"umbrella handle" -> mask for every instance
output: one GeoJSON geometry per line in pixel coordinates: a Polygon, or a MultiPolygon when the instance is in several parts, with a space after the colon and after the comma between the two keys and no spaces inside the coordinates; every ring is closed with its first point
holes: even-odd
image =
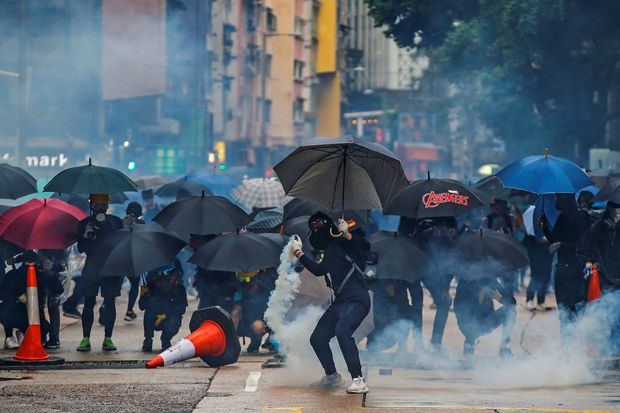
{"type": "Polygon", "coordinates": [[[330,227],[329,231],[331,236],[335,238],[341,237],[343,233],[341,232],[337,233],[339,234],[334,234],[333,231],[334,230],[330,227]]]}

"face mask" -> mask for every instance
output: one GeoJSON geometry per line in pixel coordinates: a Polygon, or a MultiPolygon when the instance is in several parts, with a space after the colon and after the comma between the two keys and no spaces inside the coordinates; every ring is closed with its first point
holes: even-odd
{"type": "Polygon", "coordinates": [[[611,220],[616,224],[620,223],[620,208],[612,208],[614,209],[610,209],[609,215],[611,220]]]}

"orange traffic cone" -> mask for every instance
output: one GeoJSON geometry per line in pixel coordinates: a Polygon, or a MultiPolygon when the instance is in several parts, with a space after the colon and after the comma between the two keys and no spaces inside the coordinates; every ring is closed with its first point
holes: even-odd
{"type": "Polygon", "coordinates": [[[598,300],[602,296],[602,292],[600,286],[600,282],[598,266],[595,264],[592,269],[592,273],[588,281],[587,302],[598,300]]]}
{"type": "Polygon", "coordinates": [[[39,315],[38,296],[38,288],[35,268],[33,263],[27,263],[27,278],[26,282],[27,292],[27,308],[29,324],[22,342],[14,358],[18,360],[26,360],[31,361],[48,359],[49,355],[45,351],[41,342],[41,331],[39,315]]]}
{"type": "Polygon", "coordinates": [[[26,295],[27,299],[27,309],[29,324],[22,342],[13,358],[6,358],[0,359],[0,365],[43,364],[60,364],[64,363],[64,359],[56,357],[50,357],[45,351],[41,342],[41,330],[39,314],[38,295],[37,279],[35,268],[33,263],[27,263],[26,295]]]}
{"type": "Polygon", "coordinates": [[[199,357],[212,367],[216,367],[235,363],[238,359],[240,352],[240,346],[235,326],[229,314],[220,307],[216,306],[194,311],[190,323],[191,334],[186,337],[155,357],[146,364],[146,368],[154,368],[169,365],[195,357],[199,357]]]}

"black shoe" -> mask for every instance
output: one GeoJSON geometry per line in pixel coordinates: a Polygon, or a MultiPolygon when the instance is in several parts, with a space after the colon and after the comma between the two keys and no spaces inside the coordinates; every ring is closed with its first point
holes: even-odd
{"type": "Polygon", "coordinates": [[[50,340],[46,342],[44,346],[47,349],[59,349],[61,346],[59,340],[50,340]]]}
{"type": "Polygon", "coordinates": [[[259,347],[248,347],[246,351],[248,355],[249,354],[258,354],[260,351],[259,347]]]}
{"type": "Polygon", "coordinates": [[[171,347],[171,342],[172,341],[163,339],[161,340],[162,346],[162,352],[170,347],[171,347]]]}
{"type": "Polygon", "coordinates": [[[153,339],[151,338],[145,338],[142,347],[142,351],[145,352],[152,352],[153,339]]]}
{"type": "Polygon", "coordinates": [[[136,319],[137,317],[137,316],[133,310],[128,310],[125,315],[124,320],[127,321],[132,321],[136,319]]]}
{"type": "Polygon", "coordinates": [[[63,314],[65,317],[77,319],[81,319],[81,313],[75,308],[66,309],[63,309],[63,314]]]}

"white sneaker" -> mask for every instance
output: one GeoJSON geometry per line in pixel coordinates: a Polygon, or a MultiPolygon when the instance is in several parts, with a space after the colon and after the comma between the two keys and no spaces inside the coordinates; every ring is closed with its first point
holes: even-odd
{"type": "Polygon", "coordinates": [[[363,394],[368,393],[369,389],[365,380],[363,377],[358,377],[354,379],[351,385],[347,388],[346,392],[350,394],[363,394]]]}
{"type": "Polygon", "coordinates": [[[18,340],[16,337],[12,336],[13,337],[9,337],[5,338],[4,345],[4,349],[15,349],[19,348],[19,344],[20,345],[18,340]]]}
{"type": "Polygon", "coordinates": [[[537,307],[535,303],[534,305],[534,302],[530,300],[531,301],[527,301],[525,306],[528,311],[536,311],[537,307]]]}
{"type": "Polygon", "coordinates": [[[310,384],[310,388],[311,387],[336,388],[341,386],[344,382],[340,374],[336,372],[336,373],[330,375],[326,375],[322,377],[319,381],[314,382],[310,384]]]}

